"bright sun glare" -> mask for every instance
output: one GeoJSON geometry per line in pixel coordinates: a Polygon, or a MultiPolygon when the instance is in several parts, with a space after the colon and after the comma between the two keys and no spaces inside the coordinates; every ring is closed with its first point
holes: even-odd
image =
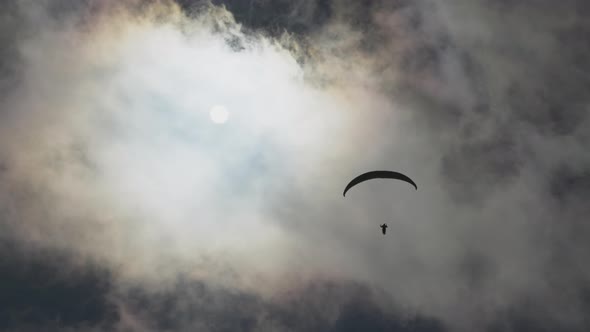
{"type": "Polygon", "coordinates": [[[228,119],[229,117],[229,113],[227,109],[223,106],[219,105],[215,105],[217,106],[213,106],[210,110],[210,117],[213,122],[217,124],[221,124],[225,123],[228,119]]]}

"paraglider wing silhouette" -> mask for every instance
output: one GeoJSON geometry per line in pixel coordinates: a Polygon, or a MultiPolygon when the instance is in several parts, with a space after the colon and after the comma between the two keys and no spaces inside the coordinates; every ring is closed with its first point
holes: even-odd
{"type": "Polygon", "coordinates": [[[376,171],[371,171],[360,175],[353,179],[346,187],[342,195],[345,196],[347,191],[356,185],[363,182],[368,180],[380,178],[387,179],[394,179],[404,181],[409,183],[414,186],[417,191],[417,185],[412,179],[405,175],[401,173],[392,171],[387,171],[380,170],[376,171]]]}

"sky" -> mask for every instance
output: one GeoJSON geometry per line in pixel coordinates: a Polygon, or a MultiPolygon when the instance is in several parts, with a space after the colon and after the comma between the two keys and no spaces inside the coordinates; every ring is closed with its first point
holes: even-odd
{"type": "Polygon", "coordinates": [[[484,331],[488,332],[585,331],[590,330],[590,223],[590,77],[589,6],[587,1],[383,0],[176,0],[1,0],[0,17],[0,331],[405,331],[484,331]],[[343,188],[356,175],[376,168],[403,172],[416,181],[418,190],[400,181],[366,181],[342,197],[343,188]],[[389,225],[385,237],[378,228],[383,222],[389,225]]]}

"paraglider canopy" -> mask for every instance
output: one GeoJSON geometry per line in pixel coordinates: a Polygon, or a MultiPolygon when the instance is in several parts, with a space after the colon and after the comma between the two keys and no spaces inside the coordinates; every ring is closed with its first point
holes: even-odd
{"type": "Polygon", "coordinates": [[[380,178],[387,179],[394,179],[404,181],[414,186],[417,191],[417,186],[415,182],[410,178],[402,173],[391,171],[378,170],[376,171],[372,171],[364,173],[351,180],[346,187],[342,195],[345,196],[347,191],[356,185],[363,182],[368,180],[380,178]]]}

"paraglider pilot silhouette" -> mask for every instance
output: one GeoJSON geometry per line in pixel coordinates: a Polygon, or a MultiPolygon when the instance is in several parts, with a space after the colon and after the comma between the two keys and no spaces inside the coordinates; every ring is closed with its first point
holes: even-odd
{"type": "MultiPolygon", "coordinates": [[[[360,175],[353,179],[346,187],[342,195],[345,196],[347,191],[356,185],[362,182],[373,179],[379,178],[390,179],[394,179],[404,181],[414,186],[417,191],[417,185],[412,179],[405,175],[397,172],[391,171],[371,171],[360,175]]],[[[382,234],[386,235],[386,228],[389,227],[385,223],[380,226],[382,230],[382,234]]]]}

